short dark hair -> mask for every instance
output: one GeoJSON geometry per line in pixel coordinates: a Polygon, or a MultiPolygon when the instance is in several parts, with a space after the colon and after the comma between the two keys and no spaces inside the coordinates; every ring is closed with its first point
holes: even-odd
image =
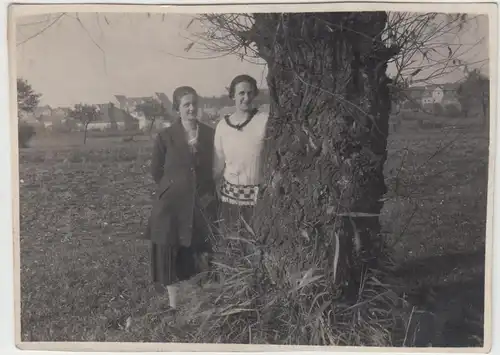
{"type": "Polygon", "coordinates": [[[183,96],[191,94],[197,98],[199,97],[195,89],[189,86],[182,86],[177,88],[176,88],[173,93],[172,99],[173,109],[176,111],[180,110],[179,109],[180,102],[183,96]]]}
{"type": "Polygon", "coordinates": [[[244,74],[243,75],[239,75],[234,78],[231,82],[229,88],[229,97],[234,100],[235,92],[235,88],[237,84],[244,82],[246,82],[253,86],[254,91],[256,96],[258,95],[259,91],[258,89],[256,80],[252,77],[248,75],[244,74]]]}

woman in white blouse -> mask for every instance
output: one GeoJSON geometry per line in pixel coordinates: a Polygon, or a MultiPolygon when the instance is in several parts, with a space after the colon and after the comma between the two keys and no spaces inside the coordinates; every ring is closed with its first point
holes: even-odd
{"type": "Polygon", "coordinates": [[[226,115],[218,124],[215,130],[213,172],[215,181],[217,185],[217,192],[220,199],[223,224],[231,229],[241,216],[249,223],[259,195],[259,186],[261,182],[261,158],[264,138],[268,117],[268,113],[262,113],[253,107],[253,102],[258,93],[256,80],[249,75],[239,75],[232,80],[229,89],[229,96],[235,103],[236,111],[231,115],[226,115]]]}

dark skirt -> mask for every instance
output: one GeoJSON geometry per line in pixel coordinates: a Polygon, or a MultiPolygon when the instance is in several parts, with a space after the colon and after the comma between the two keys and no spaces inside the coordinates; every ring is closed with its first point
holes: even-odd
{"type": "Polygon", "coordinates": [[[244,227],[244,222],[243,224],[242,219],[251,226],[254,210],[254,206],[241,206],[224,202],[220,202],[219,217],[219,227],[223,233],[238,231],[240,229],[244,227]]]}
{"type": "Polygon", "coordinates": [[[201,270],[197,270],[196,254],[198,251],[191,247],[175,247],[152,243],[151,244],[151,272],[153,282],[164,286],[168,286],[179,282],[187,280],[196,275],[201,270]]]}
{"type": "MultiPolygon", "coordinates": [[[[211,254],[212,250],[212,244],[209,238],[212,232],[211,225],[212,217],[197,207],[193,217],[193,233],[191,247],[171,246],[151,242],[151,274],[153,282],[165,286],[188,280],[203,271],[200,261],[204,254],[211,254]]],[[[172,232],[176,232],[178,228],[173,228],[172,232]]]]}
{"type": "Polygon", "coordinates": [[[152,242],[151,245],[151,275],[154,283],[158,283],[164,286],[175,284],[178,280],[176,266],[178,248],[159,244],[152,242]]]}

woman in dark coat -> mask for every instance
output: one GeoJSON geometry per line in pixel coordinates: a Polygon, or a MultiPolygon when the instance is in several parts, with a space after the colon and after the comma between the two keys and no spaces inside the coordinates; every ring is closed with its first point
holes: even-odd
{"type": "Polygon", "coordinates": [[[196,260],[196,256],[211,250],[208,238],[211,232],[210,222],[214,219],[213,212],[216,207],[211,205],[215,202],[215,191],[212,175],[213,129],[197,120],[198,106],[198,95],[192,87],[180,87],[175,90],[173,96],[173,107],[179,114],[179,118],[171,126],[164,129],[158,134],[155,141],[151,166],[153,177],[157,187],[147,233],[151,242],[151,265],[153,281],[167,287],[170,307],[176,309],[176,283],[190,278],[198,272],[196,260]]]}

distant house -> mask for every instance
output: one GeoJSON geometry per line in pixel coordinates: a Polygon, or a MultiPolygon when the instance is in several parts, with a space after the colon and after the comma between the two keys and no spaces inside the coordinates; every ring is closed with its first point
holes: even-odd
{"type": "Polygon", "coordinates": [[[148,100],[150,100],[154,98],[152,96],[146,97],[127,97],[123,95],[115,95],[116,100],[118,104],[116,106],[126,112],[131,113],[135,112],[136,106],[148,100]]]}
{"type": "Polygon", "coordinates": [[[414,108],[419,105],[423,107],[438,103],[444,106],[445,105],[452,102],[453,104],[458,103],[457,92],[458,84],[447,83],[445,84],[435,84],[424,86],[414,86],[405,90],[407,98],[403,103],[403,107],[407,108],[411,107],[414,108]]]}
{"type": "Polygon", "coordinates": [[[63,124],[67,122],[69,118],[69,114],[70,110],[69,108],[65,108],[60,107],[52,109],[51,120],[53,122],[59,123],[63,124]]]}
{"type": "Polygon", "coordinates": [[[425,87],[419,86],[414,86],[406,89],[405,88],[404,95],[405,98],[402,103],[402,108],[408,110],[417,110],[421,108],[423,98],[426,92],[425,87]]]}
{"type": "MultiPolygon", "coordinates": [[[[153,99],[157,100],[162,103],[166,110],[167,118],[166,116],[167,121],[170,117],[174,117],[176,115],[173,109],[173,105],[165,93],[156,92],[154,96],[142,97],[127,97],[123,95],[115,95],[115,99],[117,104],[117,107],[125,112],[137,120],[138,122],[139,129],[144,129],[149,128],[150,124],[146,118],[142,113],[136,111],[136,107],[140,104],[153,99]]],[[[160,122],[163,120],[157,120],[160,122]]]]}
{"type": "Polygon", "coordinates": [[[228,95],[223,95],[219,97],[214,96],[210,97],[202,97],[201,100],[201,107],[205,108],[209,108],[211,107],[219,109],[220,108],[225,106],[229,106],[233,104],[233,100],[230,99],[228,95]]]}
{"type": "Polygon", "coordinates": [[[42,127],[51,131],[55,126],[63,124],[67,121],[68,117],[68,109],[58,108],[52,108],[48,105],[44,105],[46,106],[41,106],[34,109],[33,112],[25,113],[21,113],[20,118],[25,122],[31,125],[42,127]]]}
{"type": "Polygon", "coordinates": [[[48,105],[43,105],[45,106],[40,106],[35,108],[33,112],[34,116],[38,118],[42,116],[51,116],[52,114],[52,108],[48,105]]]}
{"type": "Polygon", "coordinates": [[[167,115],[171,116],[175,116],[176,114],[175,110],[173,108],[173,104],[167,96],[167,95],[163,93],[158,92],[154,94],[156,95],[156,97],[163,105],[167,112],[167,115]]]}
{"type": "Polygon", "coordinates": [[[44,115],[40,117],[39,116],[39,120],[47,130],[52,130],[54,126],[61,125],[65,123],[67,119],[65,116],[61,116],[57,115],[58,116],[52,115],[44,115]]]}
{"type": "Polygon", "coordinates": [[[422,95],[421,102],[422,107],[424,107],[428,105],[432,105],[435,101],[434,102],[435,98],[433,95],[433,91],[427,90],[425,91],[424,91],[422,95]]]}
{"type": "Polygon", "coordinates": [[[445,107],[449,105],[453,105],[456,106],[459,111],[461,110],[461,105],[458,99],[458,95],[457,93],[459,86],[459,84],[451,83],[446,83],[448,84],[444,84],[440,87],[443,93],[441,96],[441,101],[438,102],[444,107],[445,107]]]}
{"type": "Polygon", "coordinates": [[[41,121],[37,118],[33,112],[28,112],[20,111],[19,114],[19,118],[24,122],[32,126],[43,127],[43,125],[41,121]]]}
{"type": "Polygon", "coordinates": [[[22,119],[26,122],[33,125],[40,125],[44,127],[44,128],[48,128],[52,126],[52,122],[51,122],[50,118],[52,114],[52,109],[48,104],[43,106],[38,106],[31,112],[26,113],[26,112],[21,113],[22,119]]]}
{"type": "Polygon", "coordinates": [[[136,110],[137,105],[153,99],[157,100],[162,103],[166,110],[168,114],[173,114],[174,112],[172,103],[165,93],[156,92],[154,96],[134,97],[127,97],[123,95],[115,95],[116,106],[124,111],[132,113],[136,110]]]}
{"type": "Polygon", "coordinates": [[[52,110],[52,114],[53,116],[57,116],[67,118],[71,110],[70,108],[66,107],[58,107],[53,109],[52,110]]]}
{"type": "Polygon", "coordinates": [[[430,92],[432,99],[432,103],[438,103],[442,104],[445,97],[449,99],[457,96],[458,84],[446,83],[446,84],[430,85],[426,87],[426,92],[430,92]]]}
{"type": "Polygon", "coordinates": [[[138,125],[139,129],[144,129],[147,125],[147,120],[142,113],[136,111],[136,106],[148,100],[154,99],[152,96],[148,97],[127,97],[123,95],[115,95],[116,100],[118,104],[117,107],[133,117],[138,121],[138,125]]]}
{"type": "Polygon", "coordinates": [[[213,107],[209,107],[207,106],[202,109],[202,110],[205,115],[211,118],[216,117],[217,117],[219,113],[217,108],[213,107]]]}
{"type": "Polygon", "coordinates": [[[127,112],[122,109],[118,108],[112,103],[107,103],[103,104],[99,104],[97,105],[100,111],[100,115],[99,119],[89,124],[88,127],[89,130],[97,130],[116,129],[120,130],[129,129],[133,129],[138,124],[137,119],[127,112]]]}
{"type": "Polygon", "coordinates": [[[127,110],[128,109],[127,104],[127,97],[123,95],[115,95],[115,99],[113,103],[115,103],[117,107],[123,110],[127,110]]]}

